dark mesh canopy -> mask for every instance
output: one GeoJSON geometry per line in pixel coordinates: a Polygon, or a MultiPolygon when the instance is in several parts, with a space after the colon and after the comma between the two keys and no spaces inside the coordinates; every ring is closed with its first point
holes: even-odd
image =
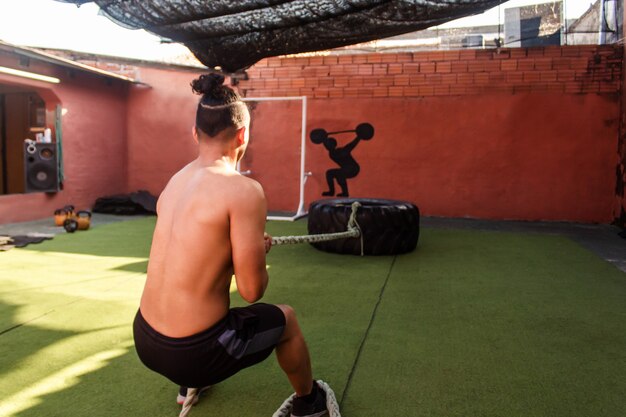
{"type": "Polygon", "coordinates": [[[461,17],[479,13],[505,1],[502,0],[261,0],[57,0],[78,5],[90,2],[96,3],[106,16],[122,26],[135,29],[145,29],[157,35],[186,45],[202,63],[210,67],[221,67],[223,71],[232,72],[246,68],[265,57],[328,49],[392,36],[423,29],[461,17]]]}

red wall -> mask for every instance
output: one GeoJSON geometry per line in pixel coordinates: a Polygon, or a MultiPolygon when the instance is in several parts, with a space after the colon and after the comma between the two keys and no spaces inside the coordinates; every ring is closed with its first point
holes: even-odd
{"type": "MultiPolygon", "coordinates": [[[[415,201],[425,215],[463,217],[560,220],[609,223],[620,214],[616,210],[616,167],[621,109],[622,47],[578,47],[451,51],[447,52],[326,56],[265,59],[249,70],[249,79],[240,81],[239,90],[248,97],[308,95],[307,135],[313,129],[341,130],[354,128],[359,122],[371,122],[377,130],[373,139],[359,144],[352,154],[362,167],[359,176],[348,181],[351,196],[393,198],[415,201]]],[[[158,196],[172,174],[197,156],[190,132],[198,99],[188,86],[198,73],[140,67],[136,76],[147,85],[131,85],[80,72],[73,72],[44,64],[34,64],[29,70],[59,77],[63,82],[46,93],[57,98],[68,111],[64,119],[64,146],[67,181],[65,191],[52,195],[40,194],[0,196],[0,223],[50,216],[54,209],[70,203],[89,208],[98,196],[144,189],[158,196]]],[[[251,143],[243,165],[265,186],[270,210],[294,210],[297,206],[301,103],[295,101],[257,103],[254,110],[251,143]]],[[[313,172],[306,186],[307,203],[319,198],[325,187],[325,171],[334,167],[324,147],[307,141],[307,171],[313,172]]],[[[0,65],[19,68],[17,58],[0,54],[0,65]]],[[[353,138],[348,135],[335,135],[341,145],[353,138]]]]}
{"type": "MultiPolygon", "coordinates": [[[[616,194],[615,203],[616,224],[626,229],[626,95],[622,94],[620,103],[621,105],[621,113],[618,152],[618,157],[619,161],[616,170],[617,183],[615,193],[616,194]]],[[[624,8],[624,17],[626,21],[626,8],[624,8]]],[[[624,70],[622,75],[626,78],[626,70],[624,70]]]]}
{"type": "MultiPolygon", "coordinates": [[[[249,106],[252,110],[251,131],[250,143],[241,164],[241,171],[251,170],[250,177],[262,183],[268,202],[268,208],[272,211],[297,211],[299,199],[300,156],[302,109],[302,101],[249,102],[249,106]]],[[[315,156],[309,154],[308,162],[315,156]]],[[[312,152],[311,147],[307,147],[307,152],[312,152]]],[[[310,171],[310,163],[307,167],[310,171]]]]}
{"type": "MultiPolygon", "coordinates": [[[[373,139],[359,144],[352,154],[361,166],[360,174],[348,182],[351,196],[405,199],[415,202],[425,215],[500,219],[559,220],[609,223],[615,219],[615,194],[622,55],[620,47],[574,46],[493,51],[475,50],[406,54],[383,54],[297,58],[273,58],[262,61],[249,71],[250,79],[241,82],[240,89],[248,97],[309,95],[308,130],[323,128],[330,131],[352,129],[360,122],[370,122],[377,131],[373,139]]],[[[246,165],[265,187],[271,210],[294,210],[298,179],[297,175],[275,174],[277,162],[292,161],[285,152],[294,152],[299,144],[299,104],[259,103],[254,113],[250,153],[254,157],[246,165]],[[281,187],[276,186],[276,175],[282,178],[281,187]]],[[[307,202],[320,198],[325,186],[325,171],[335,166],[322,146],[307,141],[307,170],[313,173],[307,184],[307,202]]],[[[337,135],[340,146],[353,138],[345,135],[337,135]]]]}
{"type": "MultiPolygon", "coordinates": [[[[28,68],[20,67],[18,56],[5,52],[0,52],[0,65],[61,78],[61,83],[57,85],[29,81],[5,75],[0,82],[26,86],[36,91],[46,100],[48,109],[53,108],[57,99],[67,112],[63,120],[63,145],[66,180],[64,190],[53,194],[40,193],[7,195],[0,196],[0,223],[5,223],[51,217],[55,209],[71,203],[79,209],[91,207],[96,198],[103,195],[124,192],[127,188],[127,154],[126,143],[127,83],[98,76],[79,71],[73,71],[33,60],[28,68]]],[[[49,126],[53,128],[53,119],[48,117],[49,126]]]]}
{"type": "Polygon", "coordinates": [[[160,69],[140,68],[140,80],[150,86],[133,86],[130,92],[128,106],[128,153],[129,157],[128,184],[129,191],[144,189],[158,196],[172,175],[197,156],[197,147],[190,134],[195,122],[195,112],[199,97],[191,93],[190,82],[201,73],[186,72],[160,69]]]}

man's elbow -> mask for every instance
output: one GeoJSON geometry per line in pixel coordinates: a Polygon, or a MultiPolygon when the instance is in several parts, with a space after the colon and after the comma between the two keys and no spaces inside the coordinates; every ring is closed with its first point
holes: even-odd
{"type": "Polygon", "coordinates": [[[255,271],[240,271],[238,275],[236,267],[235,269],[235,276],[237,285],[237,289],[240,295],[246,302],[251,303],[256,302],[262,298],[268,285],[268,275],[264,265],[263,268],[255,271]]]}
{"type": "Polygon", "coordinates": [[[254,303],[261,299],[263,297],[264,293],[264,289],[262,288],[248,288],[244,289],[239,289],[239,293],[242,298],[247,302],[250,303],[254,303]]]}

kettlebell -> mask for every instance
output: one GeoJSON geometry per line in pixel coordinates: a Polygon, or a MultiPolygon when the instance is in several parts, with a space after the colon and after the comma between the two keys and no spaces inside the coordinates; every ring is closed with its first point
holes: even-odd
{"type": "Polygon", "coordinates": [[[91,212],[86,210],[82,210],[77,212],[76,215],[77,226],[78,230],[88,230],[90,226],[91,216],[92,218],[92,214],[91,212]]]}
{"type": "Polygon", "coordinates": [[[59,227],[63,226],[65,221],[67,218],[67,212],[63,209],[56,209],[54,213],[54,218],[55,226],[59,227]]]}
{"type": "Polygon", "coordinates": [[[74,209],[75,209],[73,205],[67,205],[62,208],[55,210],[54,214],[54,218],[55,226],[59,227],[64,226],[64,222],[69,218],[74,217],[74,209]]]}
{"type": "Polygon", "coordinates": [[[67,233],[74,233],[78,228],[78,222],[76,219],[72,218],[68,218],[64,221],[63,226],[67,233]]]}

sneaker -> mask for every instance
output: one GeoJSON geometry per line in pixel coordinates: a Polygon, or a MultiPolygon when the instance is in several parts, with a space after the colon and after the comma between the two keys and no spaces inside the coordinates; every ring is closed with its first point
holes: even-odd
{"type": "Polygon", "coordinates": [[[324,390],[315,383],[317,386],[317,391],[315,399],[312,403],[308,403],[299,397],[295,397],[293,401],[291,417],[321,417],[327,415],[326,394],[324,390]]]}
{"type": "MultiPolygon", "coordinates": [[[[180,386],[178,395],[176,400],[178,405],[183,405],[185,401],[187,393],[187,387],[180,386]]],[[[198,390],[196,398],[194,400],[193,405],[194,405],[199,401],[199,397],[202,393],[210,388],[210,386],[207,386],[203,387],[198,390]]]]}

